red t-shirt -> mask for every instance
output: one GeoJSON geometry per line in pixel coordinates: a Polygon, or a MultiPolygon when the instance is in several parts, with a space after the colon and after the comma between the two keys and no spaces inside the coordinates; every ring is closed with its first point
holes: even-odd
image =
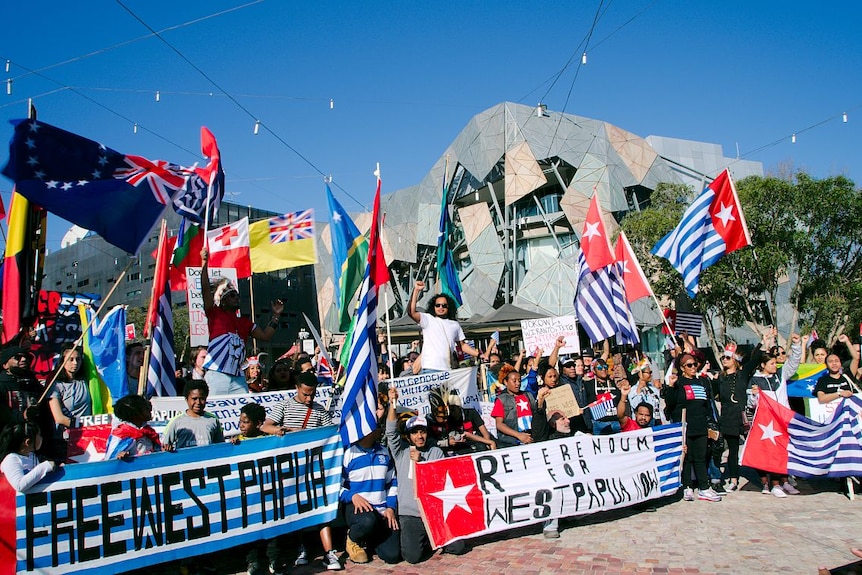
{"type": "Polygon", "coordinates": [[[203,368],[235,376],[241,375],[241,366],[245,359],[245,352],[246,342],[254,328],[255,324],[249,319],[236,316],[233,312],[228,312],[217,306],[213,306],[207,314],[209,337],[209,342],[206,357],[203,368]]]}

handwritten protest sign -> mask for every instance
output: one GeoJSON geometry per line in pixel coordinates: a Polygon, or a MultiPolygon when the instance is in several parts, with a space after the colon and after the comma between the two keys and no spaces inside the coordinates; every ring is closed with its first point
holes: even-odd
{"type": "Polygon", "coordinates": [[[27,494],[15,493],[4,476],[0,476],[0,575],[35,573],[42,575],[100,573],[140,569],[151,565],[206,554],[328,522],[336,517],[342,467],[342,445],[336,426],[327,427],[245,441],[236,446],[229,443],[142,456],[128,462],[115,460],[65,467],[54,473],[27,494]]]}
{"type": "Polygon", "coordinates": [[[556,317],[521,320],[521,324],[524,346],[528,354],[532,354],[537,348],[543,349],[543,356],[548,356],[554,348],[556,340],[560,335],[566,339],[566,345],[560,349],[560,354],[580,353],[580,345],[575,316],[561,316],[556,317]]]}
{"type": "Polygon", "coordinates": [[[581,414],[582,409],[578,404],[571,385],[560,385],[550,390],[550,394],[545,398],[546,412],[550,414],[555,411],[562,412],[568,419],[581,414]]]}
{"type": "MultiPolygon", "coordinates": [[[[201,267],[186,267],[187,279],[187,297],[189,316],[189,325],[190,343],[192,347],[208,345],[209,341],[207,320],[205,315],[200,281],[201,273],[201,267]]],[[[236,286],[238,281],[235,268],[209,268],[210,284],[214,285],[223,278],[227,278],[236,286]]]]}
{"type": "Polygon", "coordinates": [[[555,518],[586,514],[627,506],[673,493],[679,488],[683,436],[681,423],[607,436],[579,436],[416,464],[416,491],[424,522],[435,548],[462,538],[507,530],[555,518]]]}
{"type": "Polygon", "coordinates": [[[399,394],[398,404],[401,409],[412,411],[416,411],[421,415],[427,415],[431,413],[431,408],[428,400],[429,394],[434,388],[443,388],[448,391],[450,395],[459,397],[462,406],[475,409],[481,413],[480,396],[477,386],[477,367],[471,367],[452,370],[428,373],[387,380],[388,384],[397,386],[399,394]]]}

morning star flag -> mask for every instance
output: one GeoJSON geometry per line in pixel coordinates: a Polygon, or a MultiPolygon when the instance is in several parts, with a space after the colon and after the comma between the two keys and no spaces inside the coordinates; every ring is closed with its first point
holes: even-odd
{"type": "Polygon", "coordinates": [[[360,289],[359,304],[356,314],[356,326],[350,335],[345,387],[343,394],[342,419],[340,429],[343,445],[348,446],[363,438],[377,428],[376,414],[377,400],[377,367],[379,352],[376,331],[378,289],[386,286],[389,280],[389,272],[386,266],[380,238],[380,183],[378,179],[371,225],[367,266],[360,289]]]}
{"type": "Polygon", "coordinates": [[[715,263],[724,255],[751,244],[751,240],[738,197],[728,169],[724,170],[695,200],[684,213],[680,223],[652,248],[651,253],[666,259],[682,274],[685,287],[690,297],[694,298],[698,290],[700,273],[715,263]]]}
{"type": "Polygon", "coordinates": [[[621,269],[622,275],[622,280],[625,290],[626,299],[628,303],[632,303],[644,297],[648,297],[652,295],[652,291],[649,282],[646,277],[636,256],[633,251],[625,233],[621,231],[618,237],[615,249],[615,258],[621,269]]]}
{"type": "Polygon", "coordinates": [[[582,250],[579,255],[579,278],[574,305],[576,310],[578,322],[584,329],[593,344],[616,335],[619,339],[619,343],[635,343],[639,340],[636,327],[625,298],[625,294],[615,265],[610,265],[593,272],[588,268],[582,250]]]}
{"type": "Polygon", "coordinates": [[[334,197],[328,184],[326,188],[330,214],[330,230],[334,271],[334,283],[339,314],[339,331],[346,331],[351,322],[351,314],[354,308],[351,304],[353,297],[362,281],[364,270],[367,262],[368,248],[368,241],[360,232],[346,211],[334,197]]]}
{"type": "Polygon", "coordinates": [[[261,273],[317,263],[316,242],[314,229],[313,210],[310,209],[298,212],[290,213],[249,224],[249,237],[252,272],[261,273]]]}
{"type": "Polygon", "coordinates": [[[95,313],[90,306],[78,305],[83,335],[83,351],[84,373],[88,382],[94,415],[109,413],[113,413],[113,402],[131,393],[126,373],[125,354],[125,340],[126,310],[124,305],[117,305],[101,318],[96,318],[95,313]]]}
{"type": "Polygon", "coordinates": [[[206,241],[209,251],[209,268],[232,268],[236,269],[238,279],[246,278],[252,275],[250,258],[248,217],[245,217],[235,222],[206,232],[206,241]]]}
{"type": "Polygon", "coordinates": [[[588,514],[628,506],[674,493],[679,488],[683,438],[681,423],[611,435],[597,436],[584,435],[462,456],[417,463],[415,490],[423,519],[434,547],[439,547],[455,540],[508,530],[544,522],[549,519],[588,514]]]}
{"type": "Polygon", "coordinates": [[[598,194],[594,192],[587,214],[581,236],[580,245],[586,264],[591,271],[597,271],[614,263],[615,259],[604,224],[598,194]]]}
{"type": "Polygon", "coordinates": [[[110,243],[130,253],[136,253],[147,239],[155,223],[186,186],[190,173],[188,169],[163,161],[152,161],[139,156],[124,155],[96,142],[36,120],[14,120],[14,135],[10,145],[10,158],[2,173],[16,182],[17,191],[32,202],[79,226],[97,233],[110,243]]]}
{"type": "Polygon", "coordinates": [[[856,395],[842,399],[830,423],[822,424],[796,413],[761,392],[758,406],[742,456],[740,464],[774,473],[806,478],[815,477],[850,477],[862,474],[862,399],[856,395]]]}
{"type": "Polygon", "coordinates": [[[171,304],[171,292],[169,277],[170,254],[168,250],[166,227],[163,221],[159,242],[152,296],[146,322],[144,328],[144,337],[151,337],[151,344],[146,379],[146,396],[177,396],[175,365],[173,319],[171,304]]]}
{"type": "Polygon", "coordinates": [[[459,306],[463,304],[461,293],[461,282],[454,261],[452,253],[448,246],[448,241],[451,234],[451,223],[449,213],[448,197],[449,193],[447,180],[448,176],[448,159],[446,170],[447,174],[444,178],[438,231],[436,259],[437,267],[437,276],[440,283],[440,292],[451,297],[459,306]]]}

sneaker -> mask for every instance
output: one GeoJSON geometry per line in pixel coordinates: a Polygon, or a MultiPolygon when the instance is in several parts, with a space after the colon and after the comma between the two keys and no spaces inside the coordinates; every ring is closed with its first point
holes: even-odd
{"type": "Polygon", "coordinates": [[[288,568],[286,565],[274,562],[270,562],[269,567],[272,575],[288,575],[288,568]]]}
{"type": "Polygon", "coordinates": [[[768,484],[764,484],[762,487],[761,493],[767,495],[771,494],[772,492],[768,484]]]}
{"type": "Polygon", "coordinates": [[[248,563],[247,567],[247,571],[248,575],[262,575],[262,571],[261,566],[257,561],[253,561],[248,563]]]}
{"type": "Polygon", "coordinates": [[[549,529],[547,530],[543,530],[543,534],[545,538],[550,539],[559,539],[560,537],[559,531],[555,529],[549,529]]]}
{"type": "Polygon", "coordinates": [[[738,491],[739,487],[737,482],[731,481],[727,483],[726,488],[725,488],[727,493],[731,492],[738,491]]]}
{"type": "Polygon", "coordinates": [[[793,487],[797,487],[798,485],[797,480],[794,476],[790,475],[792,476],[788,476],[788,481],[793,487]]]}
{"type": "Polygon", "coordinates": [[[308,555],[304,545],[300,545],[298,555],[294,563],[295,566],[303,566],[309,564],[308,555]]]}
{"type": "Polygon", "coordinates": [[[704,490],[698,490],[698,499],[701,500],[715,502],[719,502],[723,499],[711,488],[704,490]]]}
{"type": "Polygon", "coordinates": [[[726,496],[727,494],[724,487],[720,481],[713,481],[711,484],[711,488],[714,492],[720,496],[726,496]]]}
{"type": "Polygon", "coordinates": [[[323,563],[327,570],[343,570],[344,568],[339,559],[335,550],[333,549],[326,552],[323,557],[323,563]]]}
{"type": "Polygon", "coordinates": [[[796,495],[800,493],[798,489],[796,489],[789,481],[784,483],[781,487],[782,490],[786,493],[790,495],[796,495]]]}
{"type": "Polygon", "coordinates": [[[770,493],[774,496],[780,498],[786,498],[787,494],[782,488],[777,485],[771,489],[770,493]]]}
{"type": "Polygon", "coordinates": [[[694,496],[693,489],[689,488],[685,488],[684,491],[684,500],[687,501],[694,501],[694,496]]]}
{"type": "Polygon", "coordinates": [[[346,540],[346,550],[350,560],[354,563],[361,564],[368,563],[370,560],[366,551],[364,548],[355,542],[348,536],[346,540]]]}

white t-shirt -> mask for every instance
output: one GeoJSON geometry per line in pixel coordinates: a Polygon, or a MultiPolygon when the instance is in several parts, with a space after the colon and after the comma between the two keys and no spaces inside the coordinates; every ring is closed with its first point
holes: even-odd
{"type": "Polygon", "coordinates": [[[422,330],[423,341],[422,350],[422,369],[447,370],[451,368],[450,359],[455,343],[463,341],[465,337],[464,332],[457,321],[436,317],[429,314],[420,312],[420,320],[419,325],[422,330]]]}

